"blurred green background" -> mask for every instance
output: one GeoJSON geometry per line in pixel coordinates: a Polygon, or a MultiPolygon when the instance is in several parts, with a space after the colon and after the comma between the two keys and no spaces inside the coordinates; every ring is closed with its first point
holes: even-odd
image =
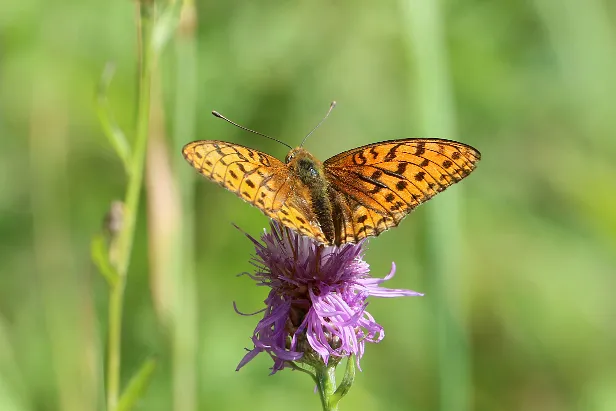
{"type": "MultiPolygon", "coordinates": [[[[259,310],[268,291],[235,274],[250,270],[251,243],[231,223],[256,237],[268,223],[265,217],[233,195],[197,177],[180,156],[181,144],[198,139],[221,139],[251,146],[283,159],[287,150],[279,144],[237,129],[209,115],[213,109],[246,126],[296,145],[324,114],[331,100],[339,101],[331,117],[307,142],[306,147],[320,159],[374,141],[417,136],[456,139],[479,148],[483,157],[478,169],[467,179],[413,212],[399,227],[371,241],[366,257],[375,276],[384,276],[394,260],[398,275],[386,285],[426,292],[423,298],[370,301],[369,310],[387,331],[381,344],[368,346],[354,387],[341,403],[341,409],[400,410],[616,410],[616,396],[616,46],[616,5],[608,0],[549,0],[513,1],[455,0],[390,2],[317,0],[309,2],[197,2],[195,32],[185,21],[160,58],[160,99],[156,92],[147,173],[126,290],[122,346],[122,386],[148,357],[155,356],[159,365],[138,410],[315,410],[321,406],[306,375],[287,370],[268,378],[271,360],[264,354],[235,373],[258,317],[242,317],[233,312],[232,301],[245,313],[259,310]],[[191,268],[191,231],[178,228],[181,218],[194,224],[194,272],[191,268]]],[[[98,123],[94,96],[105,64],[113,61],[117,69],[109,90],[109,104],[120,127],[133,140],[137,83],[135,5],[128,1],[25,0],[1,3],[0,17],[0,410],[103,410],[108,287],[90,260],[90,239],[100,231],[111,202],[123,198],[126,182],[121,164],[98,123]]]]}

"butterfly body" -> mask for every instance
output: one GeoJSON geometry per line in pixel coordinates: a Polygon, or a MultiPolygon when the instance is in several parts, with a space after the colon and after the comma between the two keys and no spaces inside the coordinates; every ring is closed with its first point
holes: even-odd
{"type": "Polygon", "coordinates": [[[260,209],[265,215],[303,234],[314,238],[323,243],[337,245],[356,242],[368,236],[376,236],[388,229],[397,226],[401,220],[417,206],[467,176],[475,168],[481,154],[473,147],[453,141],[438,139],[400,139],[371,144],[344,152],[322,162],[300,147],[291,150],[283,162],[267,154],[241,145],[215,140],[194,141],[183,148],[183,154],[187,161],[202,174],[260,209]]]}
{"type": "Polygon", "coordinates": [[[317,159],[304,148],[299,147],[290,151],[285,160],[290,172],[292,179],[296,179],[301,185],[296,183],[295,188],[296,192],[306,191],[309,196],[310,207],[326,239],[332,244],[335,240],[335,229],[333,221],[332,208],[332,199],[330,196],[329,184],[326,178],[322,162],[317,159]]]}

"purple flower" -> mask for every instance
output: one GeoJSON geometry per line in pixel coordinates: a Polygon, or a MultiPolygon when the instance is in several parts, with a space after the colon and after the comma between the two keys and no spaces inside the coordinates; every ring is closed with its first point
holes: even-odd
{"type": "Polygon", "coordinates": [[[381,288],[380,284],[394,276],[395,264],[384,279],[369,277],[369,265],[362,259],[364,242],[339,246],[325,246],[310,238],[299,234],[272,221],[272,232],[262,234],[262,243],[247,235],[256,246],[256,255],[251,262],[256,268],[256,272],[248,275],[260,285],[270,287],[263,318],[257,325],[252,338],[255,347],[247,353],[238,365],[237,371],[261,352],[267,352],[273,360],[272,374],[289,366],[296,361],[312,365],[317,363],[326,364],[354,354],[359,368],[359,359],[363,356],[365,342],[380,342],[384,336],[383,329],[366,310],[368,296],[386,297],[419,296],[424,294],[409,290],[381,288]]]}

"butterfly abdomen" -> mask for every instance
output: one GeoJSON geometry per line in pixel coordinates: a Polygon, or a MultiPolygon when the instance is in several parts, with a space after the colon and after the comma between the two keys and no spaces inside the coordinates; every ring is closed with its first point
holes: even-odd
{"type": "Polygon", "coordinates": [[[332,217],[332,206],[327,194],[327,190],[321,190],[317,191],[311,191],[312,210],[315,215],[324,235],[330,243],[334,243],[335,235],[334,223],[332,217]]]}

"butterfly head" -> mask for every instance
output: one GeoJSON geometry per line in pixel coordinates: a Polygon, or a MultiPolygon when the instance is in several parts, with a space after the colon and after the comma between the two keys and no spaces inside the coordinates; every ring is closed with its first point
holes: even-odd
{"type": "Polygon", "coordinates": [[[309,155],[311,154],[308,151],[301,147],[297,147],[295,148],[290,150],[285,158],[285,162],[286,164],[290,164],[293,160],[306,154],[309,155]]]}

